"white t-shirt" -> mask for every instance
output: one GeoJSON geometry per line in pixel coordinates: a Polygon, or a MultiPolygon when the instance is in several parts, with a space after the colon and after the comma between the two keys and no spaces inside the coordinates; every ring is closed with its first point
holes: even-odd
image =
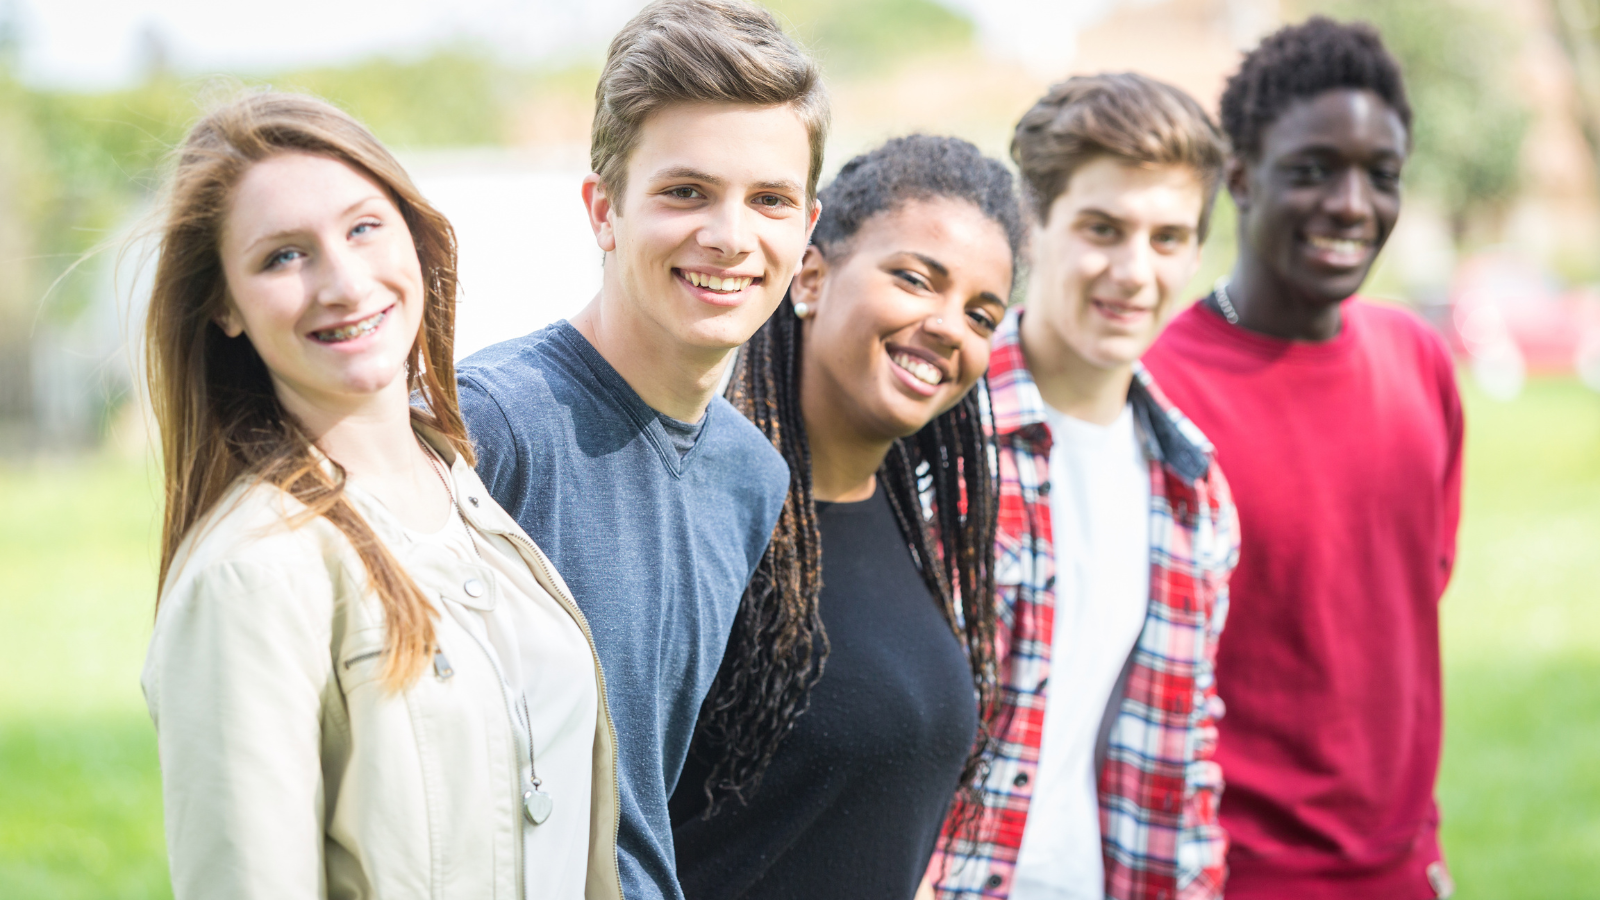
{"type": "Polygon", "coordinates": [[[1094,755],[1100,726],[1115,684],[1142,630],[1148,606],[1150,477],[1129,406],[1119,417],[1111,426],[1098,426],[1049,410],[1047,420],[1053,440],[1049,463],[1051,517],[1055,555],[1055,617],[1040,758],[1014,878],[1011,900],[1104,900],[1104,878],[1094,755]]]}
{"type": "Polygon", "coordinates": [[[528,730],[518,698],[524,697],[531,720],[535,767],[543,789],[555,802],[549,819],[535,826],[518,812],[523,831],[525,898],[583,899],[588,860],[593,748],[598,699],[593,656],[580,627],[559,603],[539,585],[515,547],[503,537],[476,532],[470,536],[467,527],[453,509],[444,528],[432,535],[404,529],[410,540],[442,548],[465,562],[487,564],[494,574],[493,606],[486,610],[454,608],[450,614],[466,613],[465,627],[494,648],[514,723],[523,779],[529,778],[528,730]]]}

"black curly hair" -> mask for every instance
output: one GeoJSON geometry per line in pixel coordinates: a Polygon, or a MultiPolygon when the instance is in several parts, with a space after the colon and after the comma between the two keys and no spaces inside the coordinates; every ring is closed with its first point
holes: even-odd
{"type": "Polygon", "coordinates": [[[959,138],[915,134],[892,139],[868,153],[858,155],[844,165],[830,185],[818,195],[823,208],[811,241],[827,255],[846,246],[868,219],[916,200],[943,198],[967,201],[1004,230],[1013,255],[1013,285],[1025,243],[1026,229],[1011,173],[1000,161],[984,156],[976,146],[959,138]]]}
{"type": "MultiPolygon", "coordinates": [[[[741,352],[728,393],[730,401],[765,433],[789,464],[791,485],[773,537],[743,597],[719,672],[700,713],[690,752],[707,765],[705,817],[710,818],[730,796],[747,802],[785,736],[805,709],[828,656],[828,640],[820,618],[821,543],[812,484],[812,465],[799,401],[803,330],[788,296],[741,352]]],[[[980,731],[961,778],[963,811],[975,811],[976,785],[988,754],[995,696],[995,595],[994,548],[998,493],[981,415],[980,386],[916,433],[895,442],[877,473],[914,561],[968,655],[979,707],[980,731]]],[[[868,220],[917,200],[948,198],[970,202],[1005,231],[1016,267],[1026,234],[1012,178],[1005,166],[960,139],[919,135],[897,138],[848,162],[821,195],[822,212],[812,240],[825,255],[849,253],[849,243],[868,220]]]]}
{"type": "Polygon", "coordinates": [[[1293,103],[1336,89],[1370,90],[1383,100],[1400,118],[1410,138],[1412,115],[1399,64],[1385,47],[1376,28],[1365,22],[1340,23],[1323,16],[1314,16],[1300,24],[1287,26],[1268,36],[1243,59],[1239,70],[1228,81],[1220,101],[1220,120],[1236,154],[1251,161],[1259,158],[1262,133],[1293,103]]]}

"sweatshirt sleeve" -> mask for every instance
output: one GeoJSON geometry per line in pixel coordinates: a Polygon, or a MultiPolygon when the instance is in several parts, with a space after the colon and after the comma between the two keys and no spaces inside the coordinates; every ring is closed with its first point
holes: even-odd
{"type": "Polygon", "coordinates": [[[457,379],[460,410],[476,453],[476,472],[493,498],[509,511],[517,509],[515,498],[521,487],[517,485],[518,459],[515,434],[505,411],[484,384],[470,374],[459,374],[457,379]]]}
{"type": "Polygon", "coordinates": [[[156,726],[163,781],[166,832],[175,898],[295,899],[324,897],[324,792],[320,753],[323,697],[331,685],[332,587],[253,562],[217,562],[180,583],[163,599],[143,679],[147,703],[156,726]]]}
{"type": "Polygon", "coordinates": [[[1447,455],[1442,488],[1443,507],[1440,518],[1439,559],[1441,570],[1439,593],[1441,597],[1450,579],[1455,563],[1461,508],[1463,459],[1465,425],[1463,408],[1452,361],[1440,342],[1440,385],[1447,444],[1447,455]]]}

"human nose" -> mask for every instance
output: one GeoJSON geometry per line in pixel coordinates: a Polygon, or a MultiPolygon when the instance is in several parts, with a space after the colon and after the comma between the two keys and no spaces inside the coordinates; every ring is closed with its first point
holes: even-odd
{"type": "Polygon", "coordinates": [[[321,264],[312,268],[311,273],[316,280],[314,294],[319,304],[330,307],[358,307],[373,291],[375,285],[370,264],[359,254],[347,247],[337,246],[322,254],[321,264]]]}
{"type": "Polygon", "coordinates": [[[962,340],[965,316],[965,311],[962,305],[953,301],[936,310],[923,321],[923,330],[941,345],[952,348],[959,346],[962,340]]]}
{"type": "Polygon", "coordinates": [[[1136,239],[1128,241],[1111,254],[1109,273],[1113,282],[1119,290],[1131,295],[1140,291],[1151,283],[1154,277],[1153,254],[1148,235],[1140,234],[1136,239]]]}
{"type": "Polygon", "coordinates": [[[1346,223],[1357,223],[1365,220],[1371,216],[1371,199],[1367,175],[1355,168],[1348,168],[1341,173],[1325,203],[1325,210],[1336,220],[1346,223]]]}
{"type": "Polygon", "coordinates": [[[754,232],[748,217],[753,213],[742,203],[727,200],[714,207],[704,226],[699,231],[698,239],[701,246],[714,251],[724,258],[729,258],[742,256],[754,250],[754,232]]]}

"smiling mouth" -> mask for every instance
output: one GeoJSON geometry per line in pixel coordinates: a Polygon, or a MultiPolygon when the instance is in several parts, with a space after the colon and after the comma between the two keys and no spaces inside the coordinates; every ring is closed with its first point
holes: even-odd
{"type": "Polygon", "coordinates": [[[1342,260],[1357,260],[1364,258],[1371,245],[1371,241],[1349,238],[1336,238],[1321,236],[1307,236],[1306,241],[1312,248],[1326,253],[1342,260]]]}
{"type": "Polygon", "coordinates": [[[1129,303],[1108,301],[1090,298],[1090,302],[1095,308],[1108,315],[1119,318],[1123,318],[1150,313],[1153,309],[1129,303]]]}
{"type": "Polygon", "coordinates": [[[312,332],[310,336],[317,341],[330,344],[347,342],[371,333],[379,327],[394,307],[391,306],[367,318],[348,325],[312,332]]]}
{"type": "Polygon", "coordinates": [[[944,382],[944,375],[938,367],[921,358],[909,353],[901,352],[891,354],[891,362],[911,375],[919,381],[931,385],[937,385],[944,382]]]}
{"type": "Polygon", "coordinates": [[[721,277],[679,269],[679,274],[692,285],[712,292],[729,294],[736,293],[743,290],[759,279],[749,276],[739,276],[721,277]]]}

